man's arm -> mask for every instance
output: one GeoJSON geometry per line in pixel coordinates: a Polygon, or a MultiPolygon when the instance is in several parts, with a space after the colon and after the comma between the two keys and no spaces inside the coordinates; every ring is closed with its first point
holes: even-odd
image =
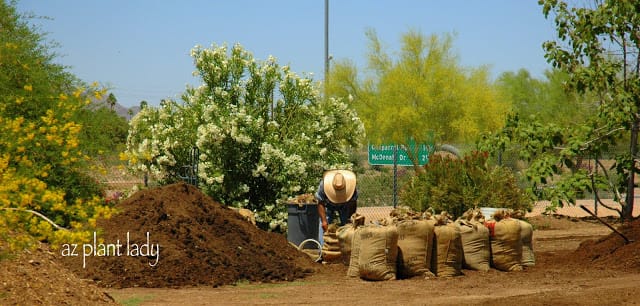
{"type": "Polygon", "coordinates": [[[326,216],[326,208],[324,202],[319,201],[317,207],[318,211],[318,215],[319,215],[323,231],[326,232],[328,228],[328,224],[326,216]]]}

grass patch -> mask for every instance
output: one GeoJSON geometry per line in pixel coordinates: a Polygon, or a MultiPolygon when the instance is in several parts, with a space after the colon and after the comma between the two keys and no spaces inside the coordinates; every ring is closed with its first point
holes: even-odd
{"type": "Polygon", "coordinates": [[[124,299],[116,299],[116,302],[122,305],[127,306],[137,306],[144,302],[152,300],[155,297],[152,295],[146,295],[142,296],[135,296],[124,299]]]}

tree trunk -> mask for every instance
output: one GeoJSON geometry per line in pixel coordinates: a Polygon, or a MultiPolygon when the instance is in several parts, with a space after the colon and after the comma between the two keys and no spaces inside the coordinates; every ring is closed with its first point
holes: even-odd
{"type": "Polygon", "coordinates": [[[630,142],[630,154],[632,158],[632,164],[630,170],[629,168],[630,174],[628,181],[627,192],[625,204],[622,208],[622,220],[631,220],[633,217],[633,213],[635,194],[634,195],[635,181],[635,170],[636,166],[635,162],[635,158],[637,155],[638,150],[637,146],[638,138],[638,133],[640,122],[637,116],[634,121],[631,129],[630,142]]]}

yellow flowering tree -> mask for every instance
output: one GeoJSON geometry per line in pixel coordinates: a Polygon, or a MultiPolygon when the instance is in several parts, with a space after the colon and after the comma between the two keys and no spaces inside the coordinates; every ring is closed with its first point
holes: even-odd
{"type": "MultiPolygon", "coordinates": [[[[488,68],[484,66],[473,68],[463,67],[454,51],[454,36],[450,34],[436,35],[425,35],[418,31],[410,31],[402,35],[400,49],[396,55],[386,52],[375,31],[371,29],[365,33],[370,43],[366,69],[360,73],[354,63],[348,60],[338,61],[332,66],[326,89],[329,96],[342,98],[355,108],[364,123],[367,134],[367,141],[371,143],[394,143],[410,146],[410,138],[419,143],[428,143],[433,141],[433,132],[438,143],[470,143],[483,132],[495,131],[502,127],[510,106],[502,98],[491,82],[488,68]]],[[[408,153],[418,170],[417,155],[408,153]]]]}
{"type": "Polygon", "coordinates": [[[1,1],[0,6],[0,88],[0,182],[0,252],[22,248],[30,245],[37,240],[49,241],[54,246],[59,242],[75,242],[88,236],[97,218],[109,216],[112,211],[99,196],[101,192],[99,184],[91,180],[85,170],[87,157],[83,152],[82,144],[78,140],[82,125],[72,120],[77,112],[88,104],[91,98],[103,94],[95,85],[84,89],[74,76],[66,72],[63,67],[52,62],[53,55],[49,54],[43,36],[23,20],[24,16],[17,13],[14,4],[1,1]]]}

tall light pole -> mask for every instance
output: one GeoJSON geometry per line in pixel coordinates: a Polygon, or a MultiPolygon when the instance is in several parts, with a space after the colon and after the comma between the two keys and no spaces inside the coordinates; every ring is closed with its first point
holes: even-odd
{"type": "Polygon", "coordinates": [[[325,62],[324,77],[325,96],[326,98],[327,87],[327,83],[329,71],[329,33],[328,35],[329,27],[329,13],[328,15],[329,7],[329,0],[325,0],[325,5],[324,28],[324,64],[325,62]]]}

